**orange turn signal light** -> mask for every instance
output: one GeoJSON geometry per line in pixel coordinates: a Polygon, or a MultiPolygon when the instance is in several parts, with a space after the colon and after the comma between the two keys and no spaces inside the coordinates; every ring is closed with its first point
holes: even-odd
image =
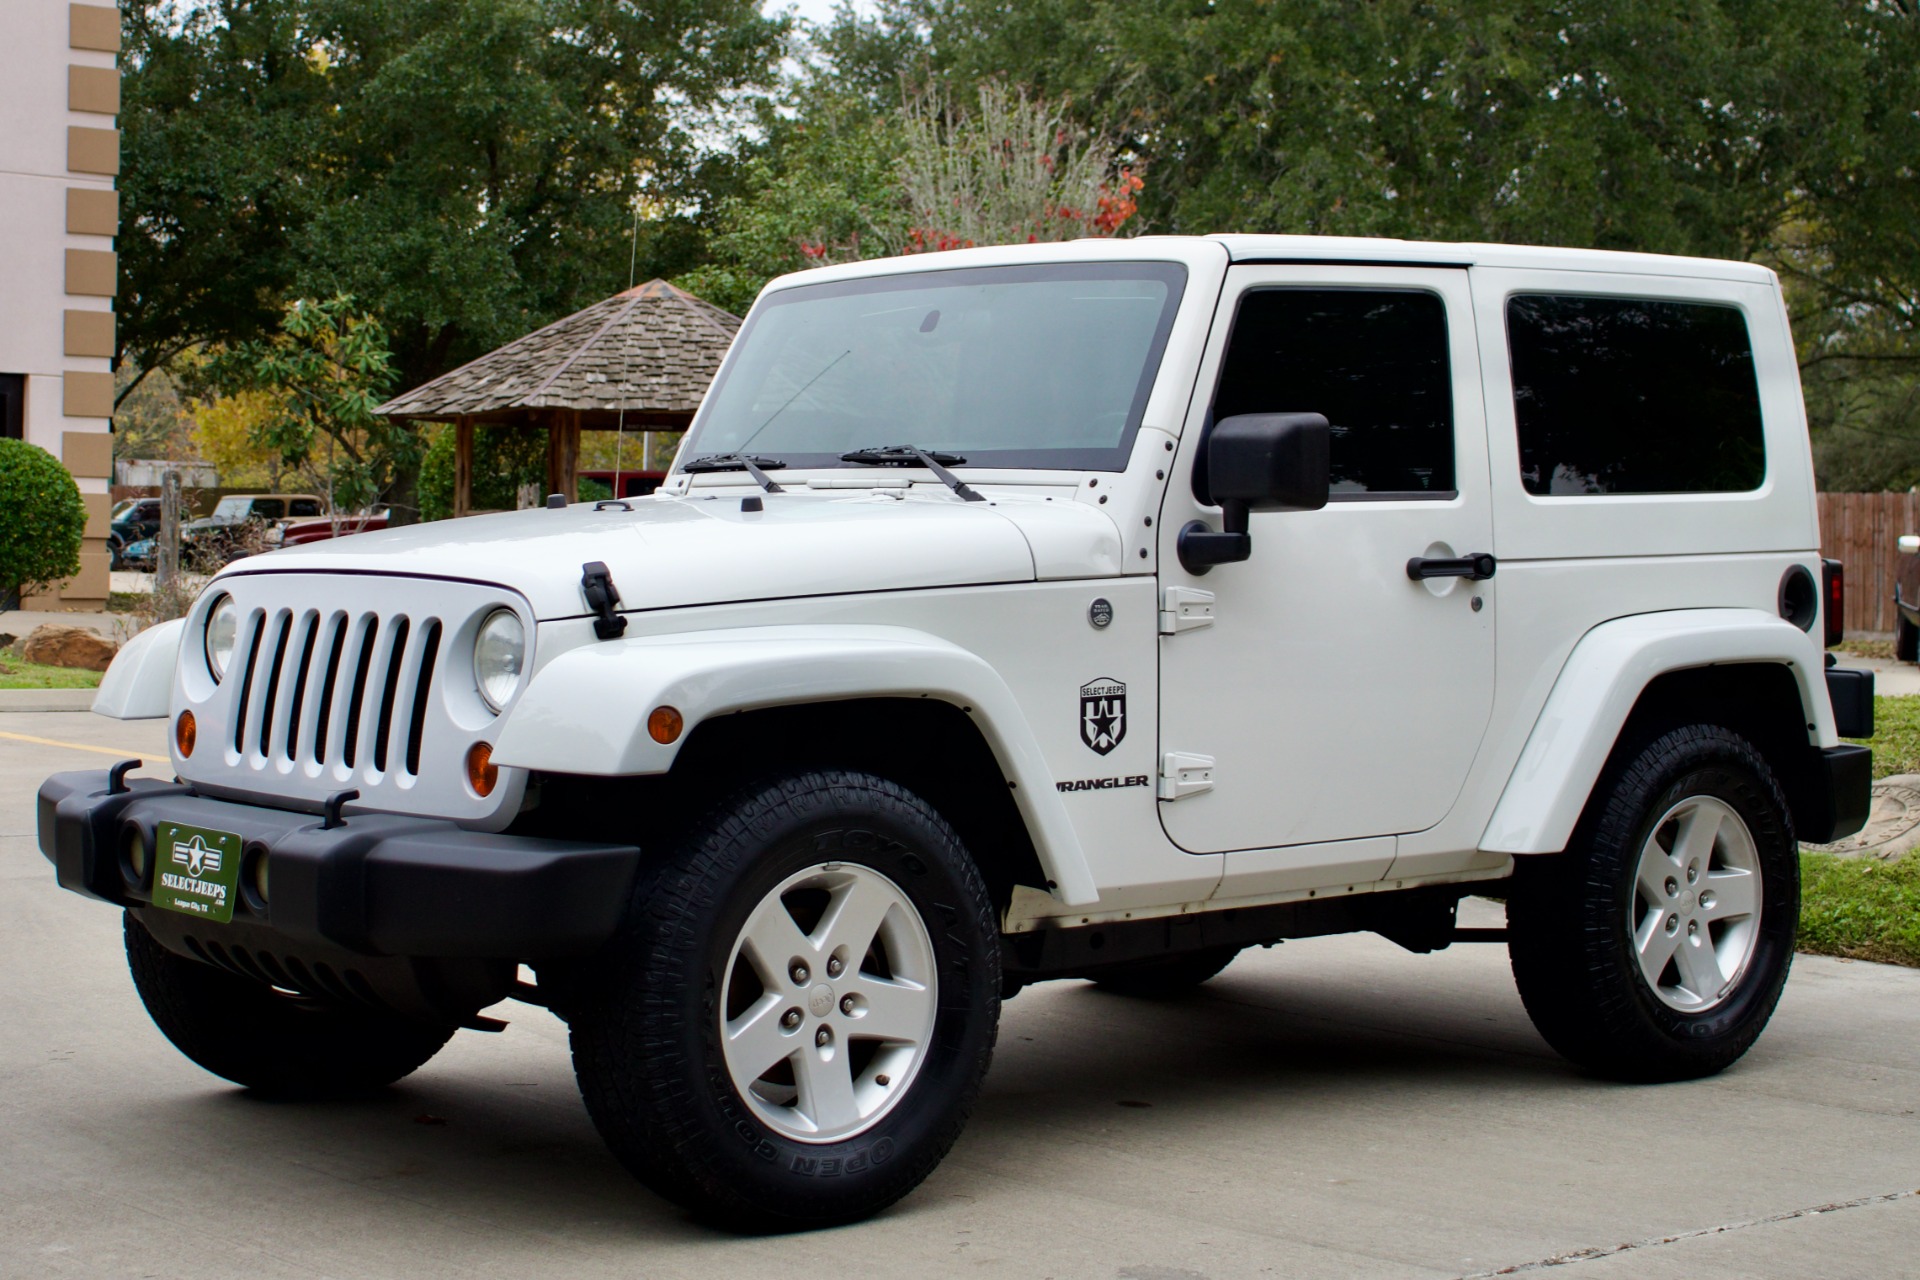
{"type": "Polygon", "coordinates": [[[657,742],[663,745],[674,743],[683,731],[684,721],[681,713],[675,707],[664,705],[655,708],[648,717],[648,730],[651,737],[657,742]]]}
{"type": "Polygon", "coordinates": [[[189,710],[181,713],[175,725],[175,744],[180,757],[187,758],[192,755],[197,741],[197,726],[193,713],[189,710]]]}
{"type": "Polygon", "coordinates": [[[467,781],[474,793],[483,798],[488,796],[497,785],[499,770],[491,761],[491,745],[484,742],[477,742],[468,749],[465,759],[467,781]]]}

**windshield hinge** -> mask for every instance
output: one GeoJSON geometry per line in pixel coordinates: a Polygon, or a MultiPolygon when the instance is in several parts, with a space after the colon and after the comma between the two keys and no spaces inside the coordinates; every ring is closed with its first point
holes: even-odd
{"type": "Polygon", "coordinates": [[[1157,797],[1163,800],[1172,801],[1213,790],[1215,758],[1207,755],[1179,752],[1168,752],[1163,757],[1157,797]]]}
{"type": "Polygon", "coordinates": [[[1163,589],[1159,625],[1159,634],[1170,635],[1212,625],[1215,619],[1215,596],[1212,592],[1195,588],[1174,586],[1163,589]]]}

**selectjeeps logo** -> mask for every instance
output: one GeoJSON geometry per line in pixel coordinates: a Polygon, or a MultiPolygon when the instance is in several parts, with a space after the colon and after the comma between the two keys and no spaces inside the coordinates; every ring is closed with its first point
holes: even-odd
{"type": "Polygon", "coordinates": [[[1103,756],[1111,752],[1125,738],[1126,686],[1120,682],[1102,676],[1080,688],[1081,735],[1086,745],[1103,756]]]}
{"type": "Polygon", "coordinates": [[[189,876],[196,878],[208,873],[218,874],[222,866],[222,854],[218,851],[207,847],[202,836],[196,833],[185,847],[176,844],[171,859],[174,864],[185,867],[189,876]]]}
{"type": "Polygon", "coordinates": [[[159,857],[152,892],[153,905],[220,924],[232,921],[240,868],[240,837],[236,834],[161,822],[155,834],[159,857]]]}

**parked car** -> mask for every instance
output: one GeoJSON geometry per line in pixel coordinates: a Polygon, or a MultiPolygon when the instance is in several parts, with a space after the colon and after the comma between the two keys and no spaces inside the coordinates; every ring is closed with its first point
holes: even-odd
{"type": "Polygon", "coordinates": [[[388,508],[382,506],[363,513],[339,517],[337,521],[331,518],[287,522],[280,526],[277,542],[279,546],[288,547],[329,540],[334,537],[385,529],[388,524],[388,508]]]}
{"type": "Polygon", "coordinates": [[[116,511],[110,520],[108,540],[112,569],[133,567],[125,562],[125,548],[130,544],[154,537],[158,533],[161,517],[161,499],[152,497],[127,500],[116,511]]]}
{"type": "Polygon", "coordinates": [[[116,570],[128,570],[150,572],[156,569],[157,547],[157,537],[147,537],[114,549],[112,567],[116,570]]]}
{"type": "Polygon", "coordinates": [[[1896,623],[1894,651],[1897,661],[1920,661],[1920,535],[1906,534],[1898,537],[1896,547],[1898,552],[1894,596],[1896,623]]]}
{"type": "Polygon", "coordinates": [[[324,511],[324,502],[314,495],[260,495],[231,495],[221,498],[209,515],[182,524],[182,559],[196,568],[211,570],[240,557],[268,549],[268,530],[282,520],[315,517],[324,511]]]}
{"type": "MultiPolygon", "coordinates": [[[[1591,1074],[1640,1083],[1709,1077],[1745,1054],[1775,1010],[1795,949],[1798,841],[1833,841],[1865,823],[1872,769],[1870,672],[1823,667],[1842,603],[1820,541],[1807,429],[1780,282],[1762,265],[1595,251],[1265,235],[1072,241],[838,265],[773,280],[754,303],[657,493],[409,527],[277,551],[219,573],[183,619],[142,632],[106,673],[95,708],[115,717],[168,717],[169,777],[127,781],[124,769],[57,774],[39,790],[39,841],[63,886],[121,908],[132,980],[159,1029],[203,1068],[262,1093],[347,1094],[403,1078],[507,996],[563,1017],[588,1115],[627,1169],[706,1219],[758,1231],[860,1219],[910,1193],[954,1143],[980,1093],[1004,1001],[1032,982],[1081,977],[1121,995],[1172,998],[1213,978],[1246,946],[1365,930],[1419,953],[1471,942],[1505,943],[1524,1005],[1546,1042],[1591,1074]],[[1487,891],[1506,899],[1504,929],[1458,928],[1459,899],[1487,891]]],[[[1639,1097],[1684,1133],[1689,1094],[1639,1097]]],[[[1018,1155],[1038,1178],[1065,1128],[1018,1155]]],[[[134,1153],[171,1170],[180,1150],[134,1153]]]]}

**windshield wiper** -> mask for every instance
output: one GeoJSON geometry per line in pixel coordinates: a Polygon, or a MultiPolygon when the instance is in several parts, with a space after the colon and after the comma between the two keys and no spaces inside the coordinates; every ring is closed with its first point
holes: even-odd
{"type": "Polygon", "coordinates": [[[786,491],[765,474],[766,469],[781,469],[787,465],[783,460],[746,454],[728,453],[698,457],[682,465],[681,470],[688,473],[744,471],[768,493],[780,493],[786,491]]]}
{"type": "Polygon", "coordinates": [[[865,465],[898,466],[923,466],[957,495],[970,502],[985,501],[983,497],[946,468],[943,464],[962,465],[967,459],[958,455],[940,452],[928,452],[913,444],[865,448],[842,454],[841,461],[865,465]]]}

